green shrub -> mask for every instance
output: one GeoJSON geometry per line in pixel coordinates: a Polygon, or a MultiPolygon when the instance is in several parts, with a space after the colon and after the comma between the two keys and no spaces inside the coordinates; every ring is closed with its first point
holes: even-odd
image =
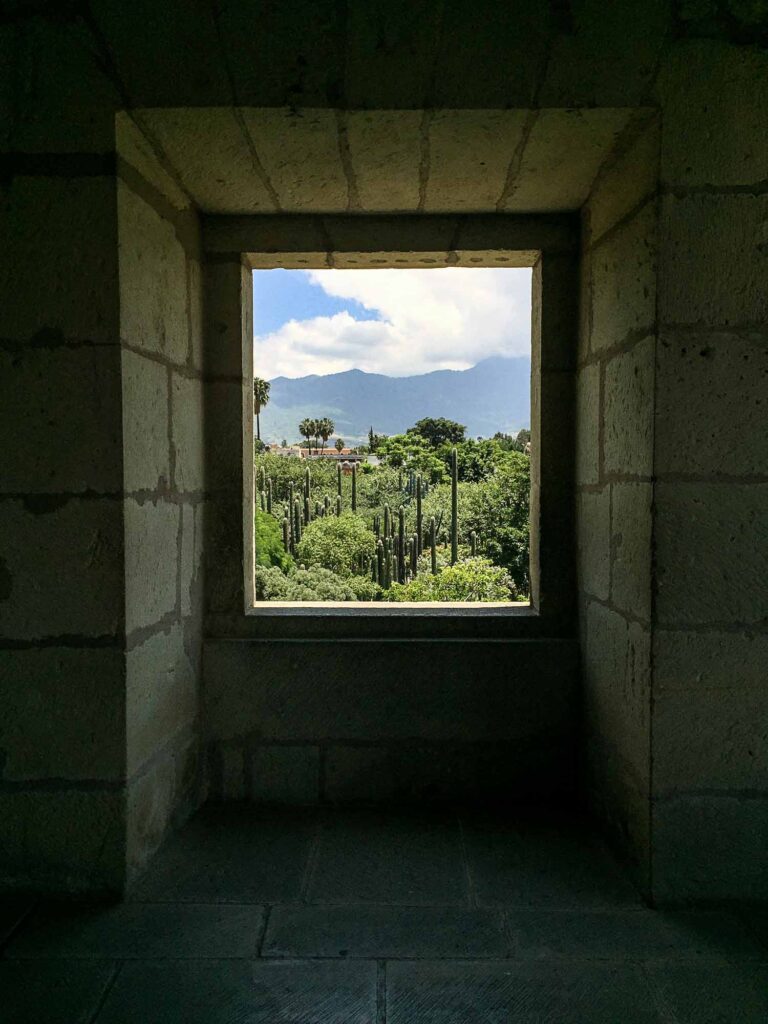
{"type": "Polygon", "coordinates": [[[267,568],[257,566],[255,570],[256,600],[277,601],[354,601],[358,599],[354,589],[347,580],[342,579],[329,570],[318,567],[294,569],[286,575],[278,567],[267,568]]]}
{"type": "Polygon", "coordinates": [[[375,535],[367,527],[361,517],[350,513],[344,513],[340,516],[331,515],[314,520],[304,530],[296,551],[296,559],[301,565],[323,567],[345,578],[359,572],[361,559],[373,558],[376,544],[375,535]]]}
{"type": "Polygon", "coordinates": [[[274,517],[257,509],[254,516],[255,548],[255,561],[258,566],[269,567],[275,566],[286,571],[293,565],[293,558],[284,550],[281,527],[274,517]]]}
{"type": "Polygon", "coordinates": [[[488,559],[476,557],[443,568],[434,576],[430,573],[420,573],[407,584],[394,584],[388,592],[388,599],[397,602],[501,602],[511,600],[514,595],[512,581],[503,568],[493,565],[488,559]]]}
{"type": "Polygon", "coordinates": [[[381,587],[366,576],[350,576],[344,581],[354,592],[358,601],[374,601],[381,600],[383,593],[381,587]]]}

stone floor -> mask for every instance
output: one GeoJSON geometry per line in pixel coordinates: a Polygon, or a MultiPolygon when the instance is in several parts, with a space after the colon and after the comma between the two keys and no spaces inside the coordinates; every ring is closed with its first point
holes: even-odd
{"type": "Polygon", "coordinates": [[[6,903],[0,907],[0,1021],[4,1024],[317,1024],[647,1024],[747,1024],[768,1021],[768,912],[654,912],[646,909],[601,846],[578,823],[527,818],[515,822],[477,815],[346,812],[267,812],[233,806],[206,809],[164,849],[124,903],[114,906],[6,903]]]}

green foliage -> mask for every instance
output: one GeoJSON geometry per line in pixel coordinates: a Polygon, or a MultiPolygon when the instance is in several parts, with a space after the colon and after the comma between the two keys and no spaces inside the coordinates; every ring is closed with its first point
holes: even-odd
{"type": "Polygon", "coordinates": [[[354,601],[359,599],[350,583],[328,570],[318,566],[295,569],[286,575],[278,567],[268,568],[257,566],[255,570],[255,587],[257,600],[276,601],[354,601]]]}
{"type": "Polygon", "coordinates": [[[347,512],[340,515],[318,518],[307,526],[297,547],[296,558],[300,564],[308,566],[321,566],[345,578],[360,572],[361,561],[372,558],[375,552],[375,536],[360,516],[347,512]]]}
{"type": "Polygon", "coordinates": [[[419,574],[406,584],[393,584],[387,595],[389,600],[397,602],[500,602],[509,601],[514,595],[512,581],[504,569],[481,557],[475,557],[441,568],[436,576],[428,572],[419,574]]]}
{"type": "Polygon", "coordinates": [[[437,418],[426,417],[420,420],[412,427],[408,429],[407,434],[421,436],[431,447],[437,448],[445,444],[457,444],[464,441],[465,437],[466,427],[456,422],[443,417],[437,418]]]}
{"type": "Polygon", "coordinates": [[[409,471],[420,472],[430,483],[442,479],[445,467],[443,462],[426,439],[416,433],[407,433],[382,439],[377,447],[377,453],[390,467],[407,469],[409,471]]]}
{"type": "Polygon", "coordinates": [[[272,515],[257,509],[254,515],[255,547],[255,558],[257,566],[270,567],[275,566],[286,571],[293,565],[293,560],[284,548],[281,528],[277,521],[272,515]]]}

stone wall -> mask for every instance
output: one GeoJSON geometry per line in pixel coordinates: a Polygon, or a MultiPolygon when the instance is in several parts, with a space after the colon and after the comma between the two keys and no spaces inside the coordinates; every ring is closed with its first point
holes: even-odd
{"type": "Polygon", "coordinates": [[[199,800],[199,684],[201,649],[204,456],[203,447],[202,285],[197,217],[187,199],[154,156],[146,140],[128,117],[118,118],[119,173],[118,202],[123,432],[126,682],[127,867],[129,877],[144,864],[171,825],[183,819],[199,800]]]}
{"type": "Polygon", "coordinates": [[[583,761],[589,801],[608,827],[646,892],[650,882],[650,782],[651,510],[652,506],[654,370],[656,343],[657,201],[658,129],[655,119],[642,119],[629,127],[615,154],[602,169],[583,212],[582,309],[577,388],[577,520],[584,730],[583,761]]]}
{"type": "Polygon", "coordinates": [[[384,803],[389,802],[492,803],[573,798],[575,775],[577,648],[575,641],[546,638],[526,641],[439,640],[291,641],[208,640],[205,647],[206,730],[212,796],[279,803],[384,803]]]}

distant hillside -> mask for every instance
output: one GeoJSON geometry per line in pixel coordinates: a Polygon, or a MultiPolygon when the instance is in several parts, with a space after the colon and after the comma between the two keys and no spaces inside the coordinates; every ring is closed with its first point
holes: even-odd
{"type": "Polygon", "coordinates": [[[391,377],[354,370],[324,376],[314,375],[298,378],[277,377],[271,383],[270,402],[261,415],[261,438],[269,444],[285,438],[290,442],[299,440],[297,425],[305,417],[329,416],[335,422],[337,434],[346,440],[363,440],[371,425],[377,433],[401,433],[421,418],[444,416],[467,425],[469,436],[491,436],[498,431],[510,432],[530,425],[530,359],[493,357],[465,371],[442,370],[409,377],[391,377]]]}

